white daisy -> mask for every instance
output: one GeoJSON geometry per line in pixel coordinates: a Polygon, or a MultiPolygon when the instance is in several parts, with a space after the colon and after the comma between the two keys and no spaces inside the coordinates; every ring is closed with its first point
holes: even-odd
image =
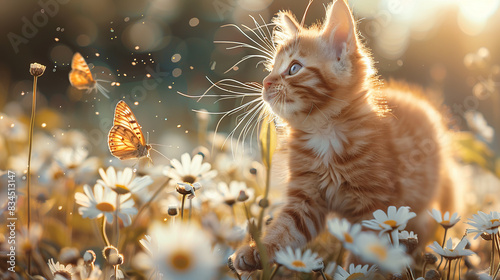
{"type": "Polygon", "coordinates": [[[444,248],[438,243],[435,240],[433,244],[432,244],[428,246],[430,248],[435,252],[441,256],[448,259],[455,259],[460,258],[464,256],[468,256],[474,254],[474,252],[468,249],[465,249],[466,244],[467,246],[468,241],[466,238],[462,238],[458,244],[454,247],[453,246],[452,238],[449,238],[446,243],[444,248]]]}
{"type": "Polygon", "coordinates": [[[356,248],[353,253],[359,256],[362,261],[375,264],[383,270],[393,273],[402,273],[406,267],[411,264],[412,260],[404,251],[402,246],[394,246],[390,244],[388,239],[378,237],[373,232],[361,232],[357,237],[354,244],[355,244],[356,248]]]}
{"type": "Polygon", "coordinates": [[[295,253],[291,247],[286,247],[286,249],[278,251],[275,256],[275,261],[280,264],[283,265],[292,270],[303,272],[311,272],[314,270],[321,269],[323,266],[322,258],[318,258],[318,253],[312,253],[310,249],[306,250],[303,255],[300,248],[295,249],[295,253]]]}
{"type": "Polygon", "coordinates": [[[325,267],[324,272],[327,275],[333,275],[336,271],[336,269],[340,266],[335,262],[331,262],[325,267]]]}
{"type": "Polygon", "coordinates": [[[455,224],[459,222],[461,217],[458,216],[458,213],[453,213],[450,217],[450,212],[448,211],[445,212],[444,215],[438,210],[436,209],[432,209],[432,212],[428,212],[433,218],[437,222],[445,229],[453,227],[455,224]]]}
{"type": "Polygon", "coordinates": [[[109,166],[105,173],[104,169],[100,168],[99,171],[102,179],[97,180],[97,183],[110,188],[120,194],[125,194],[130,192],[134,193],[138,193],[144,188],[148,186],[154,182],[149,176],[139,177],[133,178],[133,172],[131,168],[126,168],[122,171],[116,172],[114,168],[111,166],[109,166]]]}
{"type": "Polygon", "coordinates": [[[224,182],[219,182],[217,186],[217,190],[221,196],[221,200],[228,205],[231,206],[238,201],[238,197],[240,196],[242,191],[248,197],[247,199],[253,198],[254,194],[254,189],[248,188],[245,182],[236,181],[232,181],[228,184],[224,182]]]}
{"type": "Polygon", "coordinates": [[[180,223],[169,226],[158,224],[153,224],[148,231],[151,240],[142,241],[143,246],[149,247],[153,246],[157,249],[148,248],[151,253],[149,261],[158,271],[164,275],[165,279],[176,279],[181,280],[186,279],[215,279],[219,268],[220,260],[213,255],[210,236],[203,231],[191,225],[180,223]]]}
{"type": "Polygon", "coordinates": [[[335,273],[334,280],[341,280],[362,279],[371,279],[372,274],[377,270],[376,266],[363,265],[365,266],[360,265],[354,266],[354,264],[350,264],[349,268],[349,272],[348,272],[341,267],[339,265],[337,268],[337,272],[335,273]]]}
{"type": "Polygon", "coordinates": [[[416,234],[412,231],[409,232],[405,230],[400,232],[399,232],[398,236],[400,240],[414,239],[418,240],[418,235],[416,234]]]}
{"type": "Polygon", "coordinates": [[[351,225],[345,218],[341,220],[337,218],[333,218],[328,221],[327,224],[329,232],[342,242],[344,247],[349,250],[354,249],[353,243],[356,236],[360,233],[361,229],[361,224],[355,224],[351,225]]]}
{"type": "MultiPolygon", "coordinates": [[[[79,207],[79,213],[85,218],[99,218],[104,215],[109,223],[112,223],[116,209],[117,193],[106,187],[99,184],[94,185],[94,193],[89,185],[84,185],[84,193],[75,193],[75,198],[77,203],[83,207],[79,207]]],[[[130,215],[134,215],[137,214],[137,210],[134,206],[134,201],[130,198],[132,193],[128,193],[120,196],[119,199],[120,204],[119,207],[118,216],[123,222],[124,226],[130,225],[131,221],[130,215]]]]}
{"type": "Polygon", "coordinates": [[[488,214],[478,210],[478,214],[473,214],[473,218],[466,222],[468,224],[474,227],[473,229],[467,229],[467,233],[477,233],[474,239],[476,239],[483,233],[493,234],[498,233],[498,229],[500,225],[500,212],[493,211],[488,214]]]}
{"type": "Polygon", "coordinates": [[[196,182],[204,182],[213,178],[217,175],[217,170],[211,170],[211,165],[208,163],[202,163],[203,159],[202,155],[196,154],[192,159],[188,153],[184,153],[181,157],[181,161],[175,159],[171,160],[171,166],[164,168],[163,174],[173,179],[174,182],[179,182],[188,183],[192,184],[196,182]]]}
{"type": "Polygon", "coordinates": [[[52,258],[48,261],[48,265],[51,272],[55,279],[56,278],[71,280],[72,278],[73,270],[74,270],[71,264],[70,264],[66,266],[58,262],[54,264],[54,260],[52,258]]]}
{"type": "Polygon", "coordinates": [[[373,215],[375,219],[370,220],[362,221],[362,225],[368,228],[381,231],[381,234],[390,231],[391,239],[396,247],[399,243],[398,234],[398,230],[404,230],[409,220],[415,217],[417,215],[413,212],[410,212],[410,208],[406,206],[403,206],[396,210],[396,206],[389,206],[388,209],[387,214],[383,211],[379,209],[374,212],[373,215]]]}

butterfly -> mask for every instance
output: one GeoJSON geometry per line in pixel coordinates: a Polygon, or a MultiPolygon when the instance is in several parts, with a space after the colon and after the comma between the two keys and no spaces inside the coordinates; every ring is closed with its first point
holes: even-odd
{"type": "Polygon", "coordinates": [[[151,161],[151,158],[149,152],[152,147],[148,144],[146,144],[141,128],[129,106],[122,100],[117,103],[115,110],[113,126],[110,131],[108,137],[108,144],[111,154],[121,160],[146,157],[151,161]]]}
{"type": "Polygon", "coordinates": [[[69,74],[69,80],[72,86],[80,90],[86,90],[89,92],[96,90],[102,93],[105,97],[109,99],[108,93],[110,92],[103,86],[98,83],[101,82],[110,82],[105,80],[95,80],[92,76],[90,69],[82,55],[77,52],[73,56],[71,66],[72,69],[69,74]]]}

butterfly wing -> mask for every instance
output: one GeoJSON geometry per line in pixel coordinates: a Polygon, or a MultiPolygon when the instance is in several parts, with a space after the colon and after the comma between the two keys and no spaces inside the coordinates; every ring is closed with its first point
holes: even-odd
{"type": "Polygon", "coordinates": [[[127,128],[122,126],[113,126],[109,133],[108,139],[108,143],[111,154],[121,160],[123,160],[141,157],[140,151],[141,143],[138,137],[134,133],[134,132],[127,128]]]}
{"type": "Polygon", "coordinates": [[[115,126],[122,126],[127,128],[134,132],[136,136],[140,141],[141,145],[145,146],[146,145],[144,136],[142,132],[141,128],[136,119],[135,116],[129,106],[122,100],[117,103],[115,110],[114,123],[115,126]]]}
{"type": "Polygon", "coordinates": [[[115,109],[114,124],[109,133],[108,139],[108,143],[110,151],[114,156],[122,160],[134,158],[149,157],[149,150],[151,146],[146,144],[141,128],[130,108],[124,101],[119,101],[115,109]]]}
{"type": "Polygon", "coordinates": [[[69,78],[71,85],[78,89],[94,89],[96,82],[93,78],[90,70],[82,55],[78,52],[73,55],[71,66],[72,69],[69,74],[69,78]]]}

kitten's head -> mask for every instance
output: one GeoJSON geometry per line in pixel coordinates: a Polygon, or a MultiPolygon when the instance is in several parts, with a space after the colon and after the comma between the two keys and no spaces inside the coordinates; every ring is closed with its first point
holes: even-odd
{"type": "Polygon", "coordinates": [[[292,124],[303,124],[316,119],[338,115],[347,107],[358,99],[367,83],[368,78],[373,75],[370,61],[356,35],[356,28],[354,20],[348,6],[344,0],[338,0],[330,5],[326,11],[326,19],[322,25],[305,28],[299,24],[290,12],[279,12],[275,20],[276,26],[273,37],[277,51],[270,69],[270,73],[263,81],[263,98],[277,115],[292,124]]]}

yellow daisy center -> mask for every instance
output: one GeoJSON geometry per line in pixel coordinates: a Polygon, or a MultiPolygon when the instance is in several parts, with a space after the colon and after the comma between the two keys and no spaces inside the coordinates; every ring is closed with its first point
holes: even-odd
{"type": "Polygon", "coordinates": [[[449,225],[450,223],[450,221],[448,220],[444,220],[440,223],[444,225],[449,225]]]}
{"type": "Polygon", "coordinates": [[[191,267],[191,258],[192,256],[187,252],[180,250],[173,253],[170,258],[170,263],[172,268],[178,271],[183,272],[187,270],[191,267]]]}
{"type": "Polygon", "coordinates": [[[387,251],[385,247],[378,244],[373,244],[375,245],[371,245],[368,249],[378,257],[379,257],[380,260],[385,260],[387,257],[387,251]]]}
{"type": "Polygon", "coordinates": [[[357,272],[359,273],[354,273],[350,275],[350,276],[345,279],[347,280],[361,280],[366,279],[366,277],[363,273],[357,272]]]}
{"type": "Polygon", "coordinates": [[[393,228],[395,228],[397,224],[398,223],[394,220],[387,220],[383,222],[383,223],[388,225],[393,228]]]}
{"type": "Polygon", "coordinates": [[[102,202],[96,205],[96,209],[97,209],[104,212],[111,212],[115,211],[115,206],[110,203],[106,202],[102,202]]]}
{"type": "Polygon", "coordinates": [[[191,175],[186,175],[181,178],[183,182],[191,184],[195,183],[197,178],[195,176],[191,175]]]}
{"type": "Polygon", "coordinates": [[[120,184],[115,184],[115,189],[114,189],[116,193],[121,194],[125,194],[131,191],[124,185],[120,184]]]}
{"type": "Polygon", "coordinates": [[[292,265],[295,267],[306,267],[305,263],[300,260],[296,260],[292,262],[292,265]]]}
{"type": "Polygon", "coordinates": [[[344,236],[345,242],[349,243],[353,243],[353,238],[350,234],[346,233],[344,233],[344,236]]]}

